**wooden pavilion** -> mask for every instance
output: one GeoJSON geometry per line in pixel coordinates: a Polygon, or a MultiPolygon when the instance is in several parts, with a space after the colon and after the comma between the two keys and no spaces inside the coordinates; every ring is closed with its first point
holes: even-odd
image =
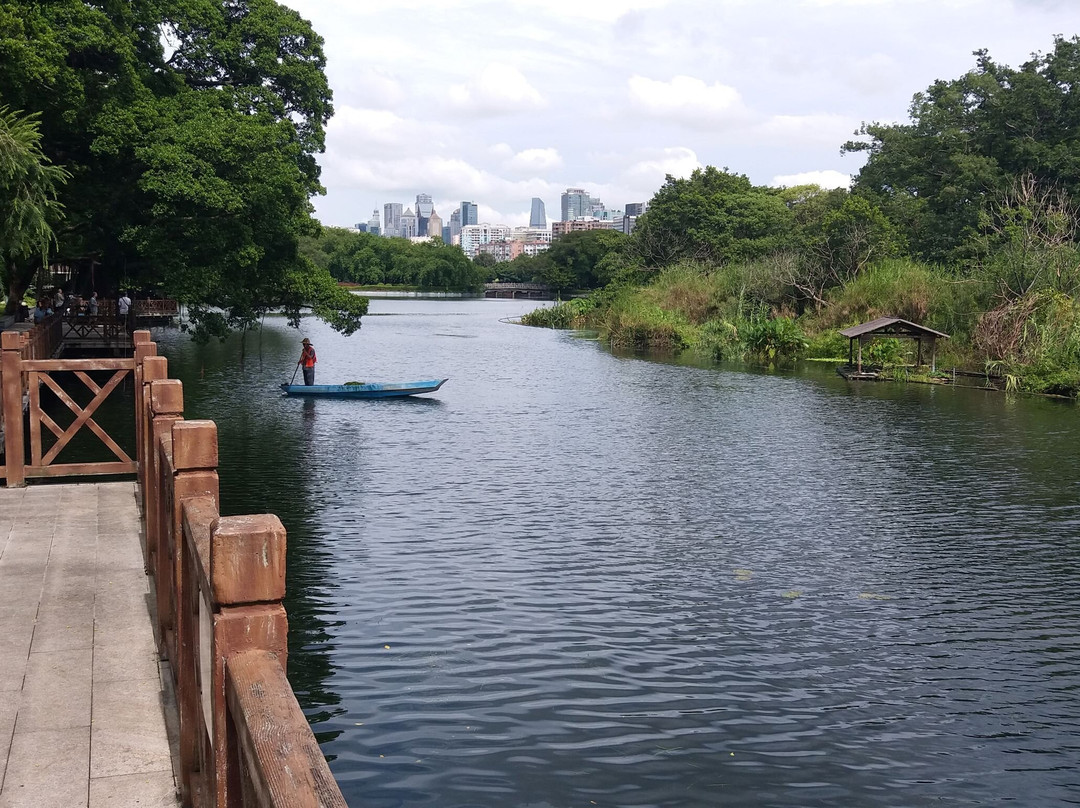
{"type": "Polygon", "coordinates": [[[936,369],[936,340],[940,338],[947,339],[949,335],[909,321],[894,317],[883,317],[842,330],[841,334],[849,339],[849,368],[854,367],[856,377],[863,375],[862,354],[864,344],[879,338],[913,338],[917,344],[917,364],[922,366],[925,351],[929,351],[931,372],[936,369]],[[857,364],[854,347],[858,341],[857,364]]]}

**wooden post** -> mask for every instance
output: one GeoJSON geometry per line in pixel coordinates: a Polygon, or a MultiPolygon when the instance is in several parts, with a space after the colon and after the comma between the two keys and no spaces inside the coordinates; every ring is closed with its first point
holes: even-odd
{"type": "MultiPolygon", "coordinates": [[[[163,507],[164,493],[159,486],[152,486],[147,497],[146,518],[146,537],[148,569],[154,574],[157,587],[157,615],[159,632],[164,652],[168,645],[168,635],[176,629],[170,611],[162,608],[163,603],[168,604],[172,579],[172,562],[160,545],[160,523],[159,514],[163,507]]],[[[165,379],[152,381],[150,385],[150,404],[152,419],[149,428],[152,445],[157,446],[163,434],[171,430],[173,423],[181,419],[183,411],[183,388],[180,380],[165,379]]]]}
{"type": "Polygon", "coordinates": [[[21,333],[7,331],[0,334],[0,350],[2,354],[0,365],[2,372],[2,395],[5,429],[6,487],[21,487],[25,485],[25,448],[23,430],[22,379],[21,356],[24,342],[21,333]]]}
{"type": "Polygon", "coordinates": [[[176,660],[179,654],[176,612],[183,601],[182,591],[186,585],[182,560],[183,548],[183,531],[182,518],[184,501],[196,497],[209,497],[217,510],[219,497],[217,429],[213,421],[179,421],[172,422],[170,434],[163,436],[159,445],[159,464],[162,474],[162,485],[167,491],[159,517],[159,551],[163,560],[160,570],[168,566],[167,579],[158,582],[158,611],[174,615],[167,649],[171,660],[176,660]],[[171,452],[171,464],[163,456],[171,452]]]}
{"type": "MultiPolygon", "coordinates": [[[[146,492],[148,479],[146,475],[146,457],[143,452],[145,445],[144,436],[147,430],[145,409],[143,381],[144,375],[143,363],[148,356],[155,356],[157,352],[157,344],[150,342],[150,331],[137,331],[134,336],[134,357],[135,361],[134,374],[136,448],[137,473],[140,491],[146,492]]],[[[145,515],[145,498],[143,505],[145,515]]]]}
{"type": "Polygon", "coordinates": [[[862,372],[862,356],[863,340],[861,336],[859,337],[858,352],[858,362],[857,371],[860,375],[862,372]]]}
{"type": "Polygon", "coordinates": [[[226,694],[226,662],[229,657],[252,650],[267,651],[275,654],[284,667],[287,654],[287,619],[281,602],[285,593],[285,561],[286,539],[284,527],[275,515],[221,517],[211,531],[209,559],[210,584],[213,603],[212,683],[211,699],[214,758],[213,797],[217,806],[240,805],[242,774],[234,728],[230,727],[226,694]]]}

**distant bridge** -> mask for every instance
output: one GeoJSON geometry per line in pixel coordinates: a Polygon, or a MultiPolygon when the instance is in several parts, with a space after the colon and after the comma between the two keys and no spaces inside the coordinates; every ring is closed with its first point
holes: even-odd
{"type": "Polygon", "coordinates": [[[525,299],[548,300],[555,299],[555,290],[546,284],[534,283],[486,283],[484,287],[484,297],[491,298],[525,299]]]}

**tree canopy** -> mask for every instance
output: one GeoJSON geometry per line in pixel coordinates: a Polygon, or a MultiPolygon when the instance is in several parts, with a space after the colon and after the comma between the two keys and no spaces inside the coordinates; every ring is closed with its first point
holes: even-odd
{"type": "Polygon", "coordinates": [[[1050,53],[1037,55],[1017,69],[995,63],[984,49],[976,52],[976,67],[956,80],[939,80],[913,98],[909,124],[865,124],[860,131],[862,138],[844,144],[845,152],[865,152],[869,158],[855,180],[854,191],[873,200],[906,234],[913,254],[926,260],[943,261],[967,258],[978,250],[981,212],[999,196],[1007,193],[1017,178],[1028,174],[1042,184],[1058,187],[1075,197],[1080,190],[1080,108],[1075,97],[1080,74],[1080,38],[1057,38],[1050,53]]]}
{"type": "MultiPolygon", "coordinates": [[[[40,115],[43,156],[72,175],[58,196],[68,215],[56,234],[56,258],[75,265],[93,263],[115,288],[124,284],[153,285],[191,305],[195,321],[217,308],[225,315],[206,319],[206,325],[247,327],[269,308],[283,307],[295,317],[304,304],[347,333],[358,327],[367,302],[338,289],[328,272],[308,262],[298,251],[300,238],[317,230],[309,197],[322,191],[315,155],[323,149],[324,127],[332,111],[321,38],[293,11],[271,0],[180,0],[166,4],[157,0],[62,0],[31,4],[0,0],[0,103],[40,115]]],[[[25,270],[18,280],[30,283],[25,270]]]]}

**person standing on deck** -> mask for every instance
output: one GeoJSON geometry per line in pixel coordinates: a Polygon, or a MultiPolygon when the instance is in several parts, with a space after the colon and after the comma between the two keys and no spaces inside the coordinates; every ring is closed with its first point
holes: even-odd
{"type": "Polygon", "coordinates": [[[91,316],[97,316],[99,307],[97,292],[93,291],[91,296],[87,305],[87,313],[91,316]]]}
{"type": "Polygon", "coordinates": [[[126,330],[133,332],[132,301],[126,292],[122,292],[117,302],[117,311],[119,319],[124,322],[126,330]]]}
{"type": "Polygon", "coordinates": [[[315,351],[309,339],[305,337],[302,341],[302,350],[298,365],[302,365],[303,369],[304,383],[307,387],[314,385],[315,367],[317,360],[315,351]]]}

